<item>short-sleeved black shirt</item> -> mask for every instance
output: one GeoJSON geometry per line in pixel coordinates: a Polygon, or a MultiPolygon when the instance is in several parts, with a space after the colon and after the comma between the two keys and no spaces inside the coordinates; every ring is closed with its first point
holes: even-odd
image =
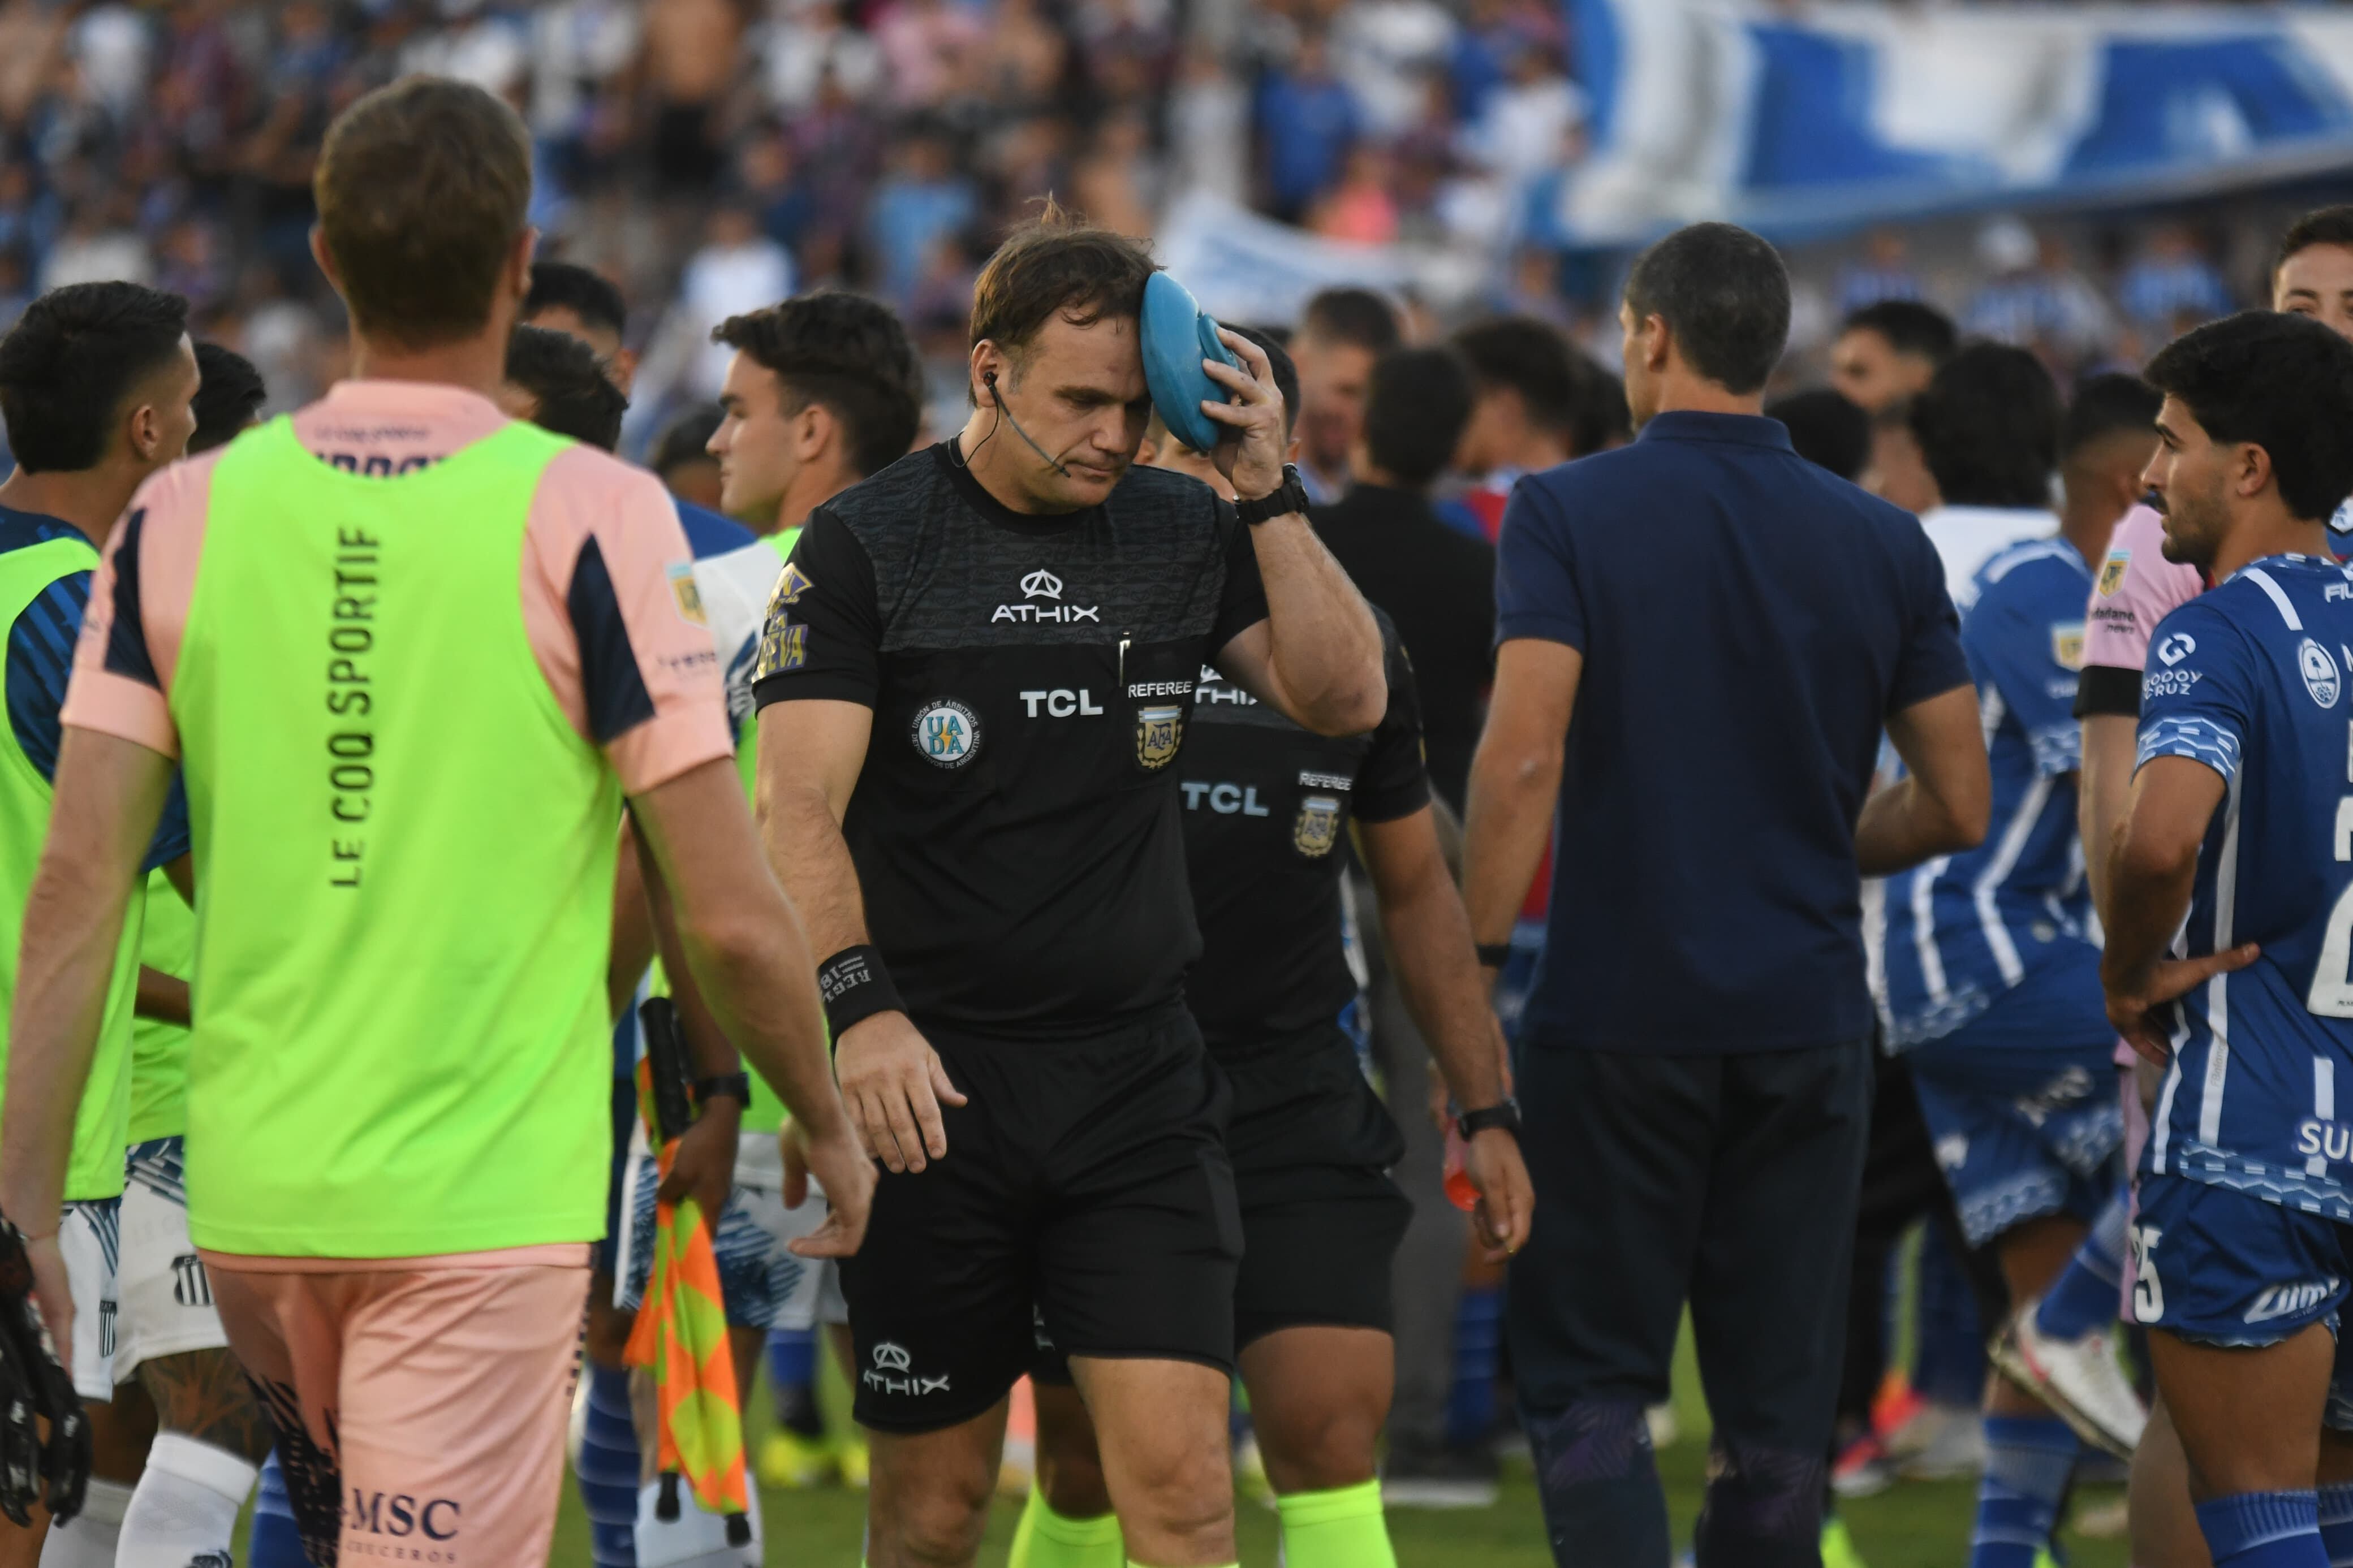
{"type": "Polygon", "coordinates": [[[1190,477],[1132,468],[1102,507],[1054,518],[1015,513],[992,499],[944,444],[905,458],[813,511],[776,591],[755,668],[755,703],[829,698],[873,709],[872,737],[843,823],[874,942],[917,1024],[984,1038],[1078,1038],[1115,1030],[1174,1005],[1199,945],[1185,868],[1177,788],[1199,672],[1232,638],[1268,614],[1251,542],[1231,508],[1190,477]]]}
{"type": "Polygon", "coordinates": [[[1389,690],[1387,711],[1374,731],[1340,739],[1314,735],[1205,668],[1196,698],[1195,717],[1180,772],[1187,865],[1203,938],[1202,954],[1186,982],[1188,1003],[1212,1051],[1227,1061],[1246,1060],[1305,1037],[1331,1035],[1356,987],[1345,953],[1341,886],[1347,826],[1353,817],[1379,823],[1409,816],[1430,800],[1414,675],[1392,623],[1377,610],[1389,690]]]}

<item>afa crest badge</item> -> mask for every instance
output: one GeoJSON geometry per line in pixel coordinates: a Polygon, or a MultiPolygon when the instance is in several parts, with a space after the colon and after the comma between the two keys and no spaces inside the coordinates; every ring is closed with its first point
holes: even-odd
{"type": "Polygon", "coordinates": [[[1176,758],[1183,740],[1185,710],[1180,704],[1141,708],[1136,714],[1135,752],[1137,764],[1146,772],[1157,772],[1176,758]]]}
{"type": "Polygon", "coordinates": [[[2121,587],[2132,553],[2128,547],[2113,548],[2107,554],[2096,581],[2096,591],[2102,596],[2113,596],[2121,587]]]}
{"type": "Polygon", "coordinates": [[[708,621],[691,562],[671,563],[664,569],[671,592],[675,607],[681,620],[692,625],[707,626],[708,621]]]}
{"type": "Polygon", "coordinates": [[[1333,795],[1312,795],[1303,797],[1294,821],[1293,840],[1295,850],[1307,858],[1320,858],[1328,854],[1337,842],[1340,816],[1340,801],[1333,795]]]}
{"type": "Polygon", "coordinates": [[[2052,631],[2052,658],[2060,667],[2072,671],[2078,671],[2083,668],[2085,647],[2085,627],[2084,622],[2053,625],[2052,631]]]}

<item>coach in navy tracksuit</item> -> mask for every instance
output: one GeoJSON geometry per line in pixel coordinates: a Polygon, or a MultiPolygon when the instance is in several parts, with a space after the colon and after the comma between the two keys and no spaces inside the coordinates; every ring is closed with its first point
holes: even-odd
{"type": "Polygon", "coordinates": [[[1664,1568],[1668,1526],[1641,1411],[1668,1396],[1672,1344],[1688,1299],[1715,1425],[1715,1463],[1696,1544],[1699,1567],[1815,1565],[1858,1184],[1867,1128],[1873,1020],[1862,933],[1861,880],[1977,844],[1985,832],[1989,786],[1976,700],[1936,552],[1914,518],[1798,458],[1781,424],[1761,416],[1761,391],[1787,340],[1789,284],[1772,247],[1736,226],[1703,223],[1663,238],[1635,263],[1621,313],[1636,442],[1521,481],[1504,519],[1500,549],[1496,686],[1470,786],[1465,900],[1484,955],[1503,950],[1558,801],[1554,889],[1543,967],[1523,1026],[1519,1082],[1537,1219],[1511,1276],[1509,1331],[1556,1560],[1588,1568],[1664,1568]],[[1883,731],[1909,769],[1904,782],[1865,801],[1883,731]]]}

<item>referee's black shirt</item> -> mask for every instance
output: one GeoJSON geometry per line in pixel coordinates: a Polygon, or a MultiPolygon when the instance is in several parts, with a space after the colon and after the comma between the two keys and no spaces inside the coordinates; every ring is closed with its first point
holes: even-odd
{"type": "Polygon", "coordinates": [[[1175,1005],[1199,943],[1187,883],[1176,784],[1199,674],[1217,651],[1268,613],[1251,542],[1230,507],[1190,477],[1134,467],[1102,506],[1055,517],[1017,513],[996,501],[944,444],[907,457],[813,511],[772,602],[756,670],[755,703],[829,698],[871,708],[872,733],[843,826],[864,899],[869,931],[918,1025],[989,1039],[1074,1039],[1110,1032],[1175,1005]]]}
{"type": "Polygon", "coordinates": [[[1337,1035],[1339,1017],[1358,989],[1345,952],[1341,879],[1351,821],[1394,821],[1421,809],[1430,799],[1413,672],[1389,618],[1376,611],[1384,646],[1389,702],[1381,723],[1370,733],[1337,738],[1314,735],[1204,669],[1180,781],[1189,877],[1204,939],[1202,953],[1187,982],[1188,1002],[1212,1053],[1232,1065],[1337,1035]]]}

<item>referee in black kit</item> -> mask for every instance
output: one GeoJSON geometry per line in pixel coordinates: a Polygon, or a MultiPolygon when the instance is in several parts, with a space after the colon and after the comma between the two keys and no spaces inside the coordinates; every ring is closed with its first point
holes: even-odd
{"type": "Polygon", "coordinates": [[[1555,1559],[1584,1568],[1663,1568],[1670,1559],[1666,1516],[1642,1409],[1667,1397],[1672,1346],[1688,1300],[1715,1426],[1708,1490],[1695,1541],[1699,1568],[1814,1568],[1870,1090],[1873,1013],[1860,930],[1861,881],[1978,842],[1990,792],[1977,703],[1937,555],[1915,518],[1806,462],[1759,408],[1789,323],[1788,278],[1767,243],[1731,225],[1701,224],[1662,238],[1633,265],[1620,313],[1635,443],[1521,480],[1505,516],[1499,564],[1498,677],[1470,788],[1465,897],[1475,934],[1502,951],[1557,810],[1554,888],[1543,963],[1523,1025],[1519,1081],[1536,1207],[1530,1240],[1511,1271],[1508,1328],[1555,1559]],[[1865,801],[1883,730],[1910,770],[1905,781],[1865,801]]]}
{"type": "Polygon", "coordinates": [[[1073,224],[1050,206],[990,258],[975,287],[966,427],[816,508],[779,581],[756,666],[759,811],[767,849],[818,951],[845,1101],[884,1173],[865,1245],[842,1270],[857,1355],[856,1416],[873,1435],[868,1559],[871,1568],[934,1568],[973,1562],[995,1486],[1008,1394],[1046,1333],[1065,1352],[1100,1434],[1107,1485],[1133,1561],[1169,1568],[1235,1562],[1226,1419],[1240,1226],[1223,1134],[1228,1095],[1183,1001],[1184,973],[1198,951],[1179,819],[1177,766],[1205,663],[1315,733],[1370,731],[1387,704],[1379,637],[1369,609],[1309,530],[1265,354],[1229,333],[1246,370],[1210,373],[1238,400],[1209,410],[1240,438],[1219,450],[1237,503],[1185,477],[1133,466],[1150,409],[1138,338],[1149,257],[1134,240],[1073,224]]]}

